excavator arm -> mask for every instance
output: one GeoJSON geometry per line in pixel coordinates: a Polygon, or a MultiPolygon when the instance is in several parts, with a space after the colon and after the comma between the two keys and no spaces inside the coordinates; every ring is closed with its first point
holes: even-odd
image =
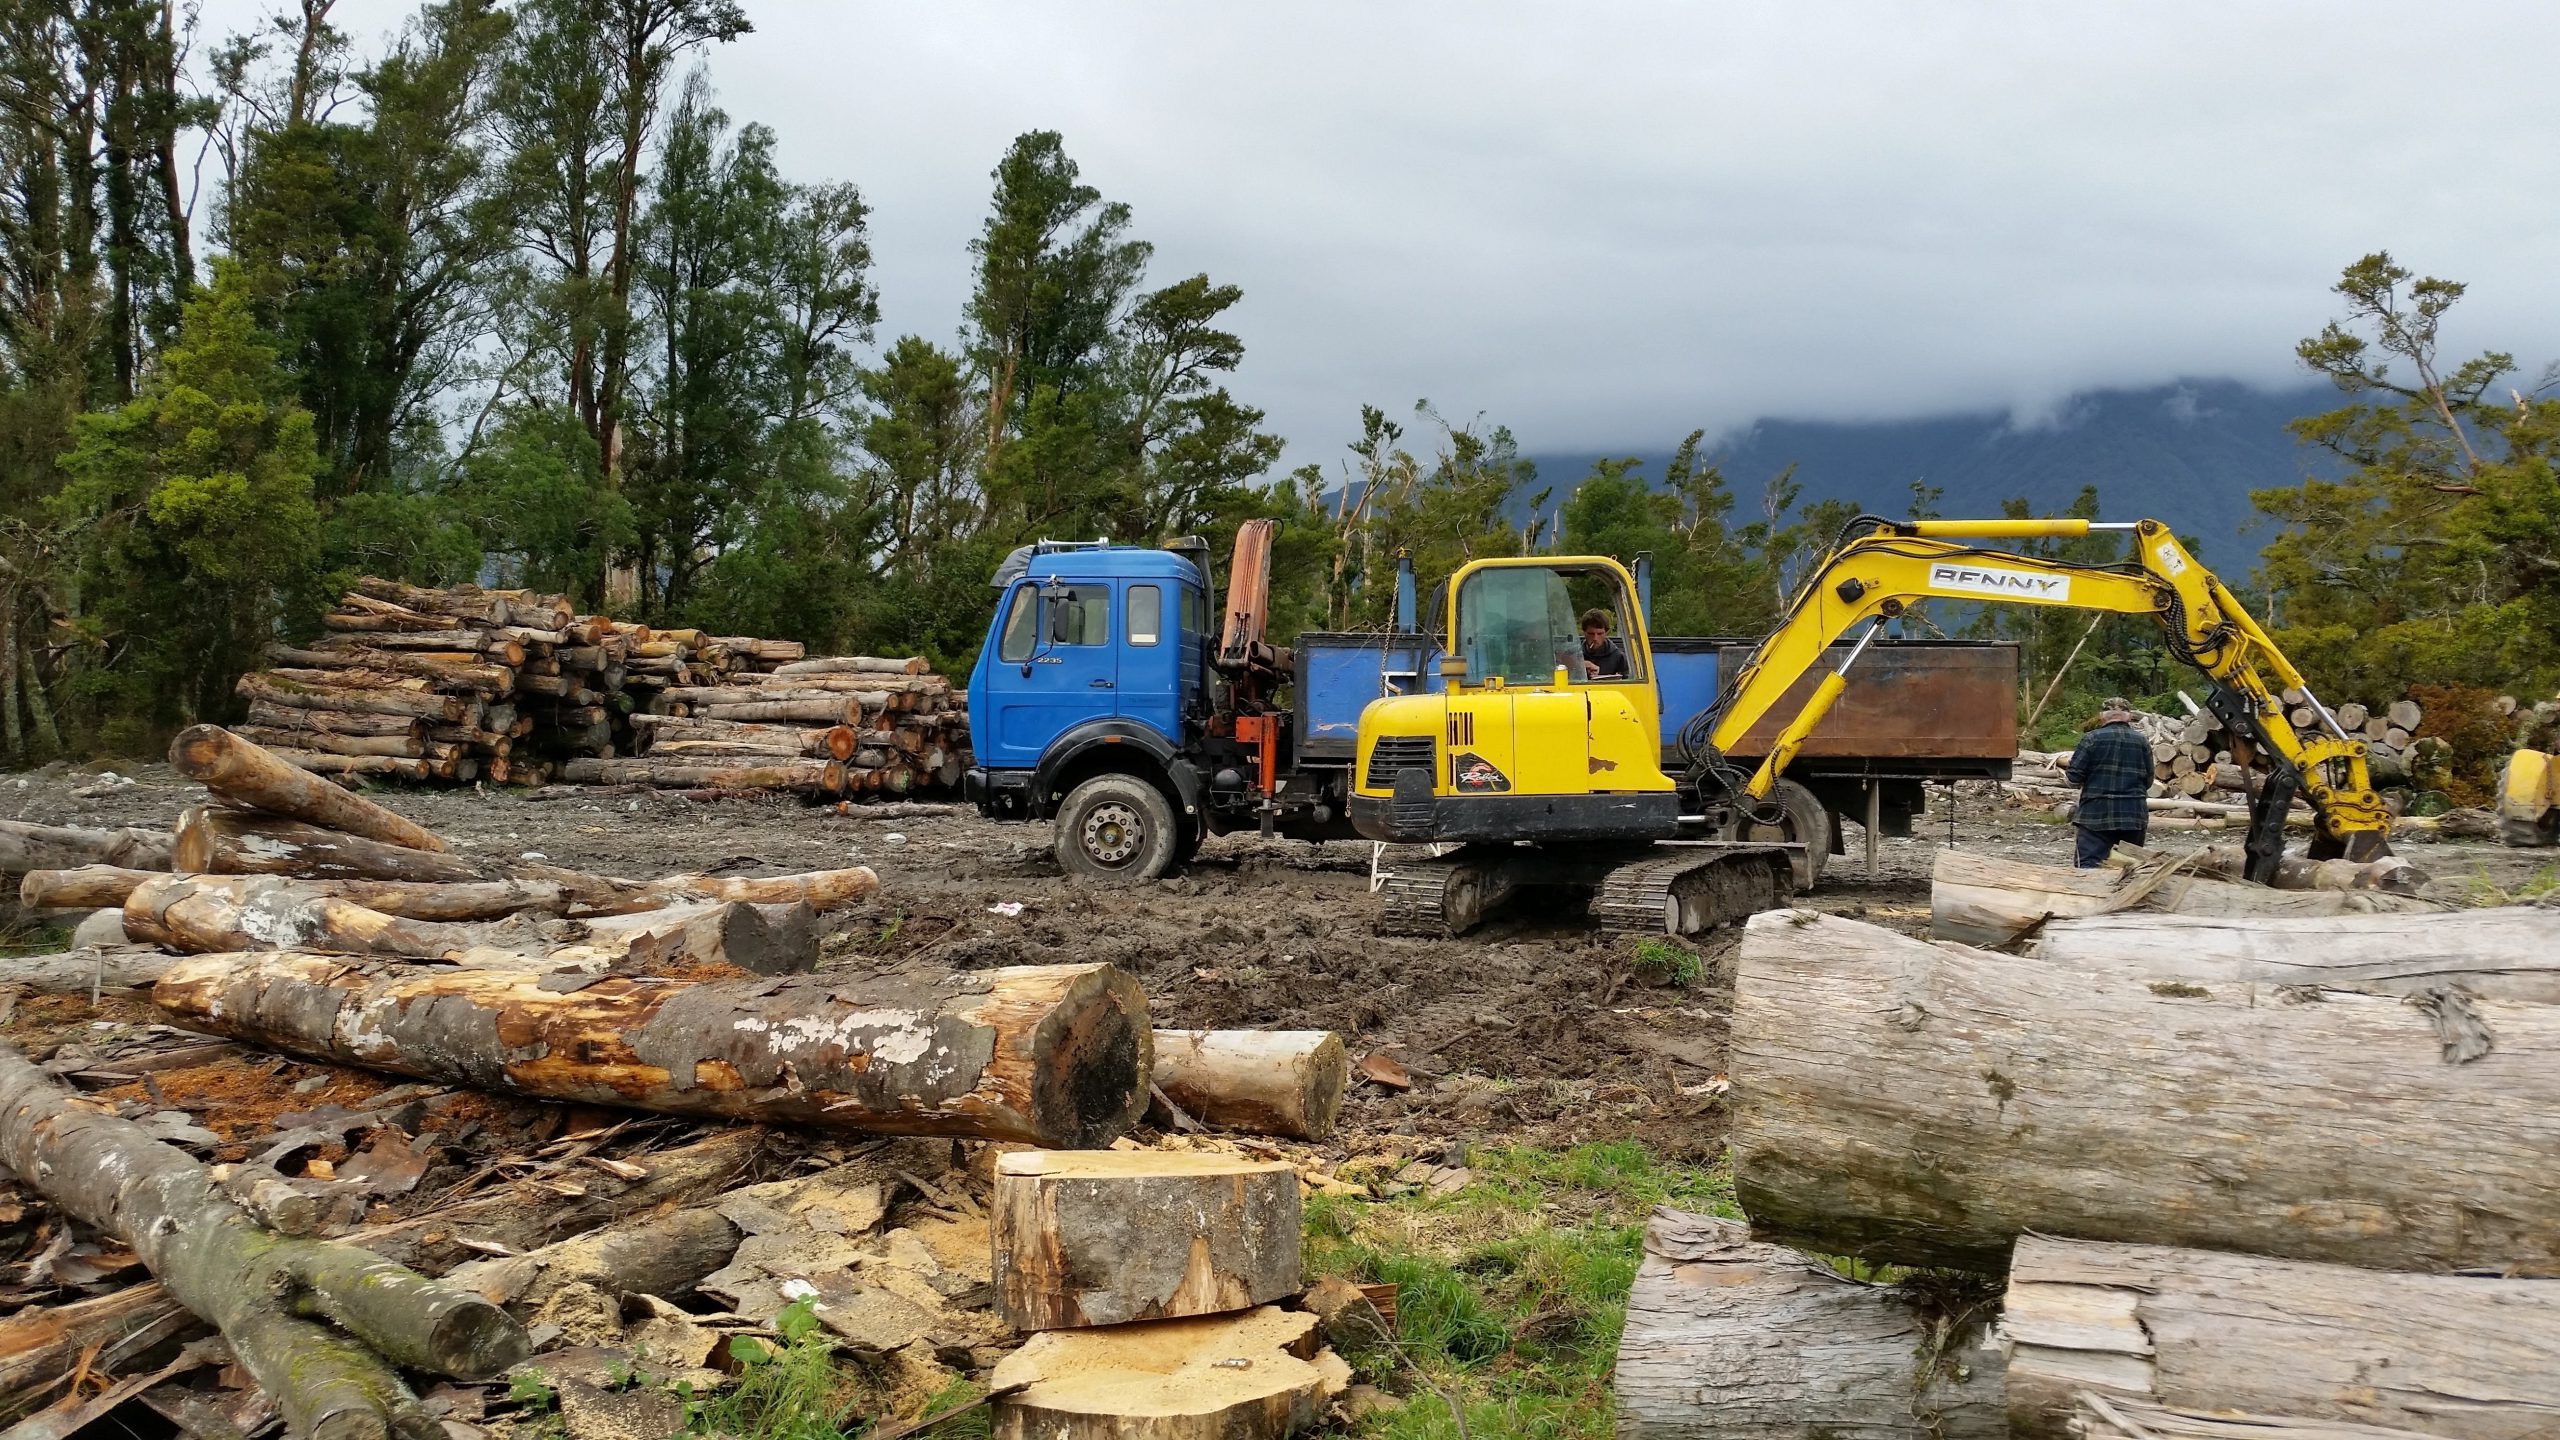
{"type": "Polygon", "coordinates": [[[1684,726],[1680,744],[1702,793],[1724,792],[1745,803],[1762,800],[1844,689],[1848,672],[1878,628],[1916,601],[1935,598],[2150,615],[2161,625],[2172,652],[2212,681],[2210,703],[2228,728],[2266,750],[2272,773],[2254,808],[2248,847],[2253,870],[2271,871],[2281,851],[2283,815],[2297,789],[2314,808],[2321,831],[2315,848],[2363,859],[2385,851],[2390,819],[2371,786],[2362,742],[2348,738],[2316,695],[2308,702],[2320,724],[2308,734],[2294,728],[2279,697],[2287,687],[2311,694],[2304,678],[2226,587],[2155,520],[2109,524],[2084,520],[1888,521],[1868,518],[1865,531],[1839,546],[1799,589],[1781,623],[1762,641],[1719,702],[1684,726]],[[1820,683],[1747,780],[1722,758],[1841,637],[1864,625],[1846,660],[1820,683]],[[2094,530],[2131,531],[2135,555],[2115,567],[2071,564],[1963,543],[1970,541],[2084,536],[2094,530]]]}

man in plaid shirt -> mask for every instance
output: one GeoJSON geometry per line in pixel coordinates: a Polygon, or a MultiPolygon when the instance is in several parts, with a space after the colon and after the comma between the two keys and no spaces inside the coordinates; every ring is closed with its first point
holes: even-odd
{"type": "Polygon", "coordinates": [[[2134,710],[2124,698],[2110,697],[2103,704],[2096,726],[2081,739],[2067,765],[2067,777],[2082,789],[2075,817],[2076,867],[2090,869],[2101,867],[2117,843],[2142,845],[2147,831],[2147,794],[2153,778],[2153,757],[2148,743],[2133,726],[2134,710]]]}

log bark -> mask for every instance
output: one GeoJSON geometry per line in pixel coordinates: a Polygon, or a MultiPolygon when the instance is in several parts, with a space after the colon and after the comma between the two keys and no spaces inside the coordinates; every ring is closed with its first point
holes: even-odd
{"type": "Polygon", "coordinates": [[[1338,1357],[1320,1347],[1314,1316],[1265,1306],[1234,1316],[1199,1317],[1117,1327],[1041,1333],[999,1363],[991,1376],[994,1440],[1275,1440],[1315,1428],[1331,1397],[1349,1386],[1350,1370],[1338,1357]]]}
{"type": "Polygon", "coordinates": [[[11,1050],[0,1049],[0,1159],[65,1211],[126,1242],[180,1303],[221,1330],[245,1368],[277,1402],[294,1434],[325,1440],[416,1432],[418,1403],[385,1362],[468,1378],[492,1376],[531,1353],[525,1333],[503,1310],[363,1251],[333,1242],[289,1239],[259,1227],[217,1191],[204,1166],[124,1120],[85,1107],[11,1050]],[[355,1346],[306,1316],[324,1316],[364,1342],[355,1346]]]}
{"type": "Polygon", "coordinates": [[[700,966],[728,966],[759,975],[805,974],[817,969],[818,939],[812,907],[800,902],[772,905],[706,900],[584,921],[588,945],[616,956],[615,967],[639,973],[662,973],[700,966]]]}
{"type": "Polygon", "coordinates": [[[300,882],[277,876],[169,875],[135,888],[122,907],[125,932],[134,941],[188,953],[295,949],[353,956],[454,960],[492,942],[487,928],[448,922],[410,920],[310,890],[300,882]]]}
{"type": "Polygon", "coordinates": [[[1821,1262],[1779,1246],[1752,1242],[1743,1223],[1660,1209],[1646,1227],[1643,1261],[1631,1292],[1615,1370],[1618,1435],[1646,1440],[1819,1440],[1850,1435],[1866,1440],[1998,1440],[2006,1434],[2000,1354],[1985,1343],[1993,1304],[1950,1305],[1928,1291],[1852,1281],[1821,1262]]]}
{"type": "Polygon", "coordinates": [[[243,724],[233,729],[233,733],[245,740],[275,749],[309,751],[335,755],[422,758],[425,744],[415,734],[370,736],[343,735],[326,731],[243,724]]]}
{"type": "Polygon", "coordinates": [[[682,760],[581,758],[570,759],[563,767],[563,778],[572,783],[640,783],[666,787],[706,786],[725,789],[788,789],[815,790],[824,788],[826,762],[784,760],[768,764],[687,763],[682,760]]]}
{"type": "Polygon", "coordinates": [[[1937,938],[1978,945],[2003,945],[2031,936],[2049,921],[2128,910],[2206,916],[2308,916],[2435,912],[2443,907],[2419,900],[2369,891],[2287,891],[2188,874],[2151,875],[2116,869],[2082,870],[1942,849],[1934,859],[1931,890],[1931,934],[1937,938]]]}
{"type": "Polygon", "coordinates": [[[42,955],[0,957],[0,984],[46,994],[85,994],[113,990],[143,990],[155,983],[176,957],[156,950],[129,946],[84,948],[42,955]]]}
{"type": "Polygon", "coordinates": [[[687,983],[640,977],[558,977],[492,969],[433,970],[288,952],[195,956],[174,964],[153,990],[156,1004],[192,1027],[309,1057],[536,1097],[683,1114],[898,1134],[949,1135],[1070,1147],[1107,1144],[1143,1112],[1151,1033],[1143,993],[1132,978],[1108,965],[1017,967],[970,973],[936,985],[827,978],[687,983]]]}
{"type": "Polygon", "coordinates": [[[817,728],[737,722],[712,722],[649,714],[635,714],[629,718],[634,728],[648,733],[652,749],[671,742],[718,741],[788,747],[803,756],[847,760],[860,748],[857,733],[843,725],[817,728]]]}
{"type": "Polygon", "coordinates": [[[878,876],[866,866],[775,876],[676,876],[648,883],[640,897],[652,904],[665,904],[684,899],[713,900],[761,905],[786,905],[803,902],[822,915],[846,907],[879,891],[878,876]]]}
{"type": "Polygon", "coordinates": [[[2229,1411],[2387,1427],[2460,1440],[2522,1440],[2547,1433],[2560,1411],[2560,1280],[2404,1274],[2171,1247],[2091,1243],[2025,1235],[2014,1251],[2002,1327],[2009,1355],[2009,1433],[2022,1437],[2068,1437],[2082,1394],[2187,1411],[2229,1411]]]}
{"type": "Polygon", "coordinates": [[[1324,1140],[1332,1133],[1348,1081],[1348,1061],[1342,1041],[1331,1031],[1159,1030],[1154,1035],[1154,1083],[1174,1105],[1193,1118],[1213,1126],[1308,1140],[1324,1140]]]}
{"type": "Polygon", "coordinates": [[[423,692],[301,685],[252,674],[243,675],[236,687],[237,693],[252,701],[281,707],[420,718],[447,723],[463,723],[477,715],[478,701],[465,697],[423,692]]]}
{"type": "Polygon", "coordinates": [[[326,709],[303,708],[260,702],[249,705],[246,718],[254,726],[292,730],[312,730],[341,737],[418,737],[422,722],[414,716],[368,714],[326,709]]]}
{"type": "Polygon", "coordinates": [[[512,880],[554,885],[580,905],[652,904],[637,882],[620,881],[531,862],[509,862],[410,849],[252,812],[197,807],[183,813],[172,858],[176,869],[195,874],[263,874],[327,880],[385,880],[421,885],[476,883],[512,880]]]}
{"type": "Polygon", "coordinates": [[[997,1159],[991,1214],[998,1313],[1019,1331],[1065,1329],[1234,1311],[1290,1295],[1301,1289],[1299,1181],[1290,1163],[1202,1152],[1103,1151],[1086,1153],[1018,1152],[997,1159]]]}
{"type": "Polygon", "coordinates": [[[865,708],[859,695],[846,695],[792,700],[765,700],[737,703],[709,703],[695,706],[694,714],[708,719],[753,722],[792,722],[827,725],[860,723],[865,708]]]}
{"type": "Polygon", "coordinates": [[[165,876],[166,872],[99,864],[72,868],[28,871],[20,882],[19,903],[24,910],[87,910],[120,907],[134,888],[152,878],[165,876]]]}
{"type": "Polygon", "coordinates": [[[714,1208],[687,1208],[571,1237],[527,1254],[469,1262],[448,1272],[444,1278],[497,1304],[536,1307],[568,1283],[587,1283],[615,1296],[641,1294],[671,1297],[684,1293],[729,1262],[738,1247],[742,1232],[714,1208]]]}
{"type": "Polygon", "coordinates": [[[813,658],[777,665],[771,673],[784,676],[839,674],[877,674],[911,676],[922,676],[931,673],[930,663],[922,657],[900,659],[854,656],[813,658]]]}
{"type": "Polygon", "coordinates": [[[171,743],[169,757],[174,768],[232,804],[297,819],[313,825],[414,850],[444,852],[451,848],[430,830],[367,799],[315,778],[278,760],[265,749],[217,726],[197,725],[181,732],[171,743]]]}
{"type": "Polygon", "coordinates": [[[37,870],[68,869],[95,864],[145,870],[169,869],[175,840],[171,833],[131,828],[99,829],[42,825],[16,821],[0,821],[0,872],[22,874],[37,870]]]}
{"type": "MultiPolygon", "coordinates": [[[[334,648],[306,650],[272,643],[265,650],[266,657],[284,672],[389,672],[396,675],[425,679],[447,687],[481,690],[498,696],[510,692],[516,680],[515,669],[503,662],[503,656],[486,656],[478,650],[426,651],[385,648],[334,648]],[[502,663],[484,663],[495,658],[502,663]]],[[[297,673],[290,678],[309,680],[309,675],[297,673]]]]}
{"type": "Polygon", "coordinates": [[[1868,1259],[1996,1270],[2020,1231],[2226,1249],[2412,1271],[2560,1263],[2560,1008],[2472,998],[2448,987],[2410,998],[2326,991],[2281,997],[2256,984],[2128,979],[1902,936],[1873,926],[1801,912],[1769,912],[1751,919],[1740,951],[1729,1066],[1738,1105],[1732,1144],[1739,1199],[1763,1237],[1868,1259]]]}
{"type": "Polygon", "coordinates": [[[2450,984],[2481,998],[2560,1005],[2560,908],[2512,906],[2432,914],[2319,917],[2231,917],[2119,914],[2056,922],[2042,931],[2035,953],[2050,963],[2105,974],[2215,982],[2240,982],[2268,987],[2309,986],[2383,994],[2413,994],[2450,984]]]}

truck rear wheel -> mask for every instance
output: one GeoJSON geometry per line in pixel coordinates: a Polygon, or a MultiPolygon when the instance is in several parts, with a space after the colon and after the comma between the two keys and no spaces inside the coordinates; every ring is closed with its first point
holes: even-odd
{"type": "Polygon", "coordinates": [[[1180,836],[1173,808],[1161,792],[1143,779],[1121,773],[1090,778],[1071,791],[1056,816],[1055,852],[1061,866],[1071,874],[1102,880],[1134,882],[1159,878],[1173,867],[1180,852],[1180,836]]]}
{"type": "Polygon", "coordinates": [[[1828,810],[1808,788],[1792,780],[1777,780],[1766,803],[1780,810],[1780,824],[1757,824],[1747,816],[1737,819],[1730,838],[1798,844],[1804,848],[1792,854],[1795,888],[1798,894],[1810,891],[1819,884],[1829,859],[1832,821],[1828,810]]]}

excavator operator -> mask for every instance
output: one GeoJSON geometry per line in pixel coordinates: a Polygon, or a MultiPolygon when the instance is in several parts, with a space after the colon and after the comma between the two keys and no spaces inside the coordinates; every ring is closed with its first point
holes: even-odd
{"type": "Polygon", "coordinates": [[[1581,665],[1584,678],[1590,680],[1626,679],[1631,671],[1624,644],[1610,635],[1612,618],[1607,610],[1592,607],[1582,615],[1580,627],[1582,632],[1581,665]]]}

